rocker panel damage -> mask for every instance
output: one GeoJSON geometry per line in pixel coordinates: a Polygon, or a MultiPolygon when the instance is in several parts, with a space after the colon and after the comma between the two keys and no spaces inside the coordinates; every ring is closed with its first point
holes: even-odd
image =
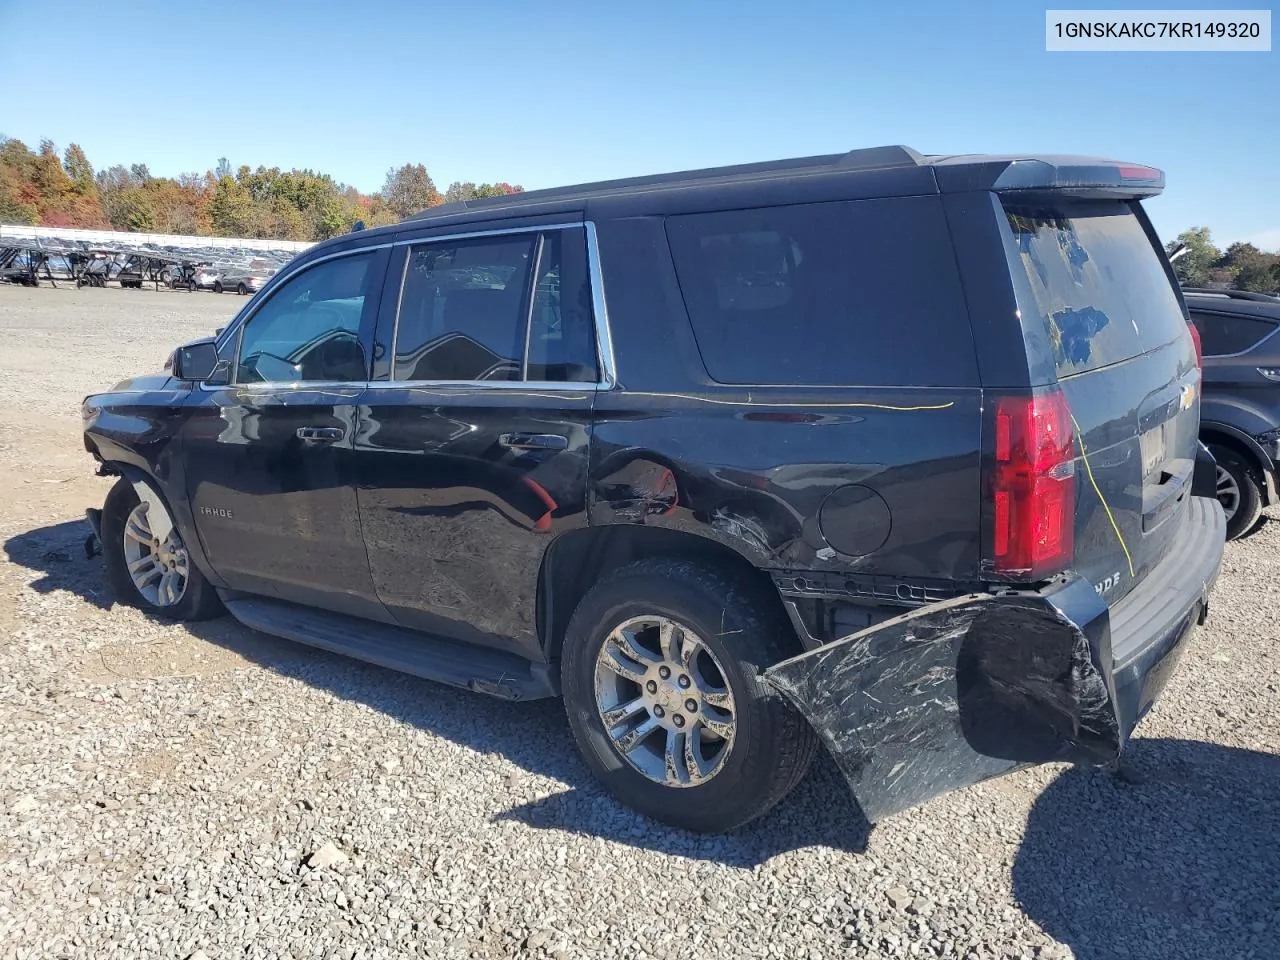
{"type": "Polygon", "coordinates": [[[1105,764],[1118,758],[1123,740],[1112,677],[1109,628],[1105,611],[1083,628],[1070,620],[1044,596],[969,595],[926,607],[807,652],[768,669],[763,676],[802,713],[832,753],[868,820],[874,822],[945,793],[1032,764],[1056,761],[1105,764]]]}

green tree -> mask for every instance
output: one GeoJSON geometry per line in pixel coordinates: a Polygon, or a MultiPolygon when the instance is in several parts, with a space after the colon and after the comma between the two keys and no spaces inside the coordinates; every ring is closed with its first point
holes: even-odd
{"type": "Polygon", "coordinates": [[[382,193],[384,200],[397,217],[402,219],[427,208],[442,203],[442,198],[425,166],[421,164],[406,164],[397,169],[389,170],[382,193]]]}
{"type": "Polygon", "coordinates": [[[1230,245],[1222,258],[1220,265],[1229,269],[1235,285],[1238,289],[1255,292],[1270,292],[1276,288],[1276,272],[1280,265],[1280,255],[1263,252],[1252,243],[1238,242],[1230,245]]]}
{"type": "Polygon", "coordinates": [[[255,236],[258,225],[252,197],[248,189],[229,176],[224,176],[217,181],[209,200],[208,211],[212,231],[215,236],[244,237],[255,236]]]}
{"type": "Polygon", "coordinates": [[[1204,286],[1210,282],[1212,269],[1221,257],[1221,252],[1211,243],[1211,230],[1206,227],[1196,227],[1179,234],[1175,241],[1166,247],[1171,253],[1177,245],[1185,245],[1188,249],[1173,262],[1174,271],[1180,282],[1186,286],[1204,286]]]}
{"type": "Polygon", "coordinates": [[[72,143],[64,153],[64,167],[73,184],[75,191],[83,196],[97,191],[94,179],[94,171],[83,150],[78,144],[72,143]]]}

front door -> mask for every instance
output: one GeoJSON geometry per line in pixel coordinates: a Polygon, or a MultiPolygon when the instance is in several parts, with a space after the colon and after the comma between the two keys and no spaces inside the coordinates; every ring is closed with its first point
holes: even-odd
{"type": "Polygon", "coordinates": [[[396,331],[378,333],[394,346],[389,380],[373,382],[363,404],[357,440],[360,510],[371,569],[379,598],[402,625],[537,656],[535,613],[538,573],[547,547],[558,533],[586,524],[584,503],[591,414],[598,376],[584,231],[580,225],[563,229],[531,230],[470,240],[426,241],[401,250],[388,275],[395,280],[387,296],[398,299],[396,331]]]}
{"type": "Polygon", "coordinates": [[[369,344],[386,262],[386,249],[340,255],[304,268],[269,293],[238,328],[225,350],[234,352],[230,384],[198,390],[183,435],[189,494],[197,529],[211,565],[231,588],[385,620],[371,581],[361,533],[352,472],[357,401],[368,385],[369,344]]]}

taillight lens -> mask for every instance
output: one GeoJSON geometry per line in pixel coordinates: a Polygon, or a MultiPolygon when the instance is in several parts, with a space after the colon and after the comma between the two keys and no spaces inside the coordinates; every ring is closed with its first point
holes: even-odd
{"type": "Polygon", "coordinates": [[[1199,369],[1203,370],[1203,356],[1201,335],[1195,324],[1189,322],[1188,327],[1195,349],[1197,365],[1199,369]]]}
{"type": "Polygon", "coordinates": [[[1056,388],[1029,396],[1000,396],[995,405],[993,464],[991,468],[992,514],[992,558],[996,574],[1015,579],[1036,580],[1061,572],[1072,563],[1075,502],[1075,447],[1070,410],[1063,392],[1056,388]]]}

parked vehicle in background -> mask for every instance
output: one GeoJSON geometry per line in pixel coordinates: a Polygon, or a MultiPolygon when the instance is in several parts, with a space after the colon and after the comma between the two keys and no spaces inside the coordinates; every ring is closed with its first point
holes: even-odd
{"type": "Polygon", "coordinates": [[[196,268],[194,276],[194,281],[197,289],[208,290],[212,290],[219,281],[222,273],[221,268],[211,265],[203,265],[196,268]]]}
{"type": "Polygon", "coordinates": [[[1228,518],[1228,538],[1239,537],[1255,528],[1264,507],[1277,503],[1277,465],[1280,461],[1280,335],[1280,300],[1268,295],[1229,290],[1186,288],[1183,292],[1192,320],[1198,330],[1204,358],[1204,381],[1201,420],[1201,439],[1209,446],[1218,465],[1218,497],[1228,518]]]}
{"type": "Polygon", "coordinates": [[[220,275],[213,285],[214,292],[219,293],[227,291],[245,295],[258,292],[276,272],[276,267],[271,262],[257,259],[242,264],[233,264],[223,267],[220,275]]]}
{"type": "Polygon", "coordinates": [[[932,157],[889,146],[837,155],[649,177],[442,205],[394,226],[354,232],[316,245],[285,266],[218,336],[178,348],[168,371],[84,400],[84,442],[104,473],[121,477],[92,521],[117,595],[156,615],[192,621],[227,611],[251,627],[508,700],[563,695],[570,728],[588,767],[614,795],[656,819],[698,832],[731,830],[769,810],[801,780],[821,738],[871,821],[1031,762],[1112,763],[1169,679],[1188,635],[1203,620],[1222,557],[1226,519],[1214,495],[1214,463],[1199,441],[1199,358],[1172,272],[1139,201],[1163,189],[1159,170],[1097,159],[1013,156],[932,157]]]}

